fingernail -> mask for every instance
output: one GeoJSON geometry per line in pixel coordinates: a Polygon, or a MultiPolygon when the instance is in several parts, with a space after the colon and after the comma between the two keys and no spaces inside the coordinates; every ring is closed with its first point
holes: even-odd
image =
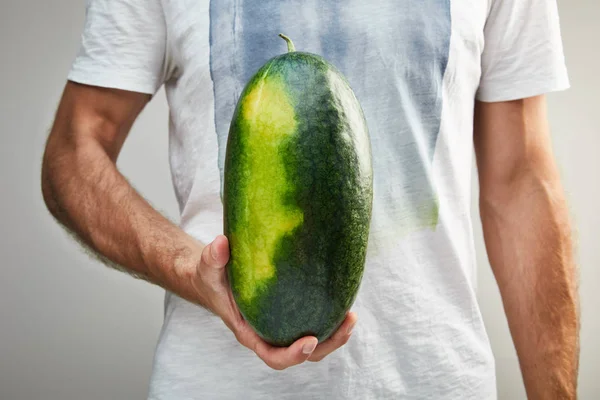
{"type": "Polygon", "coordinates": [[[213,242],[210,246],[210,250],[211,256],[214,260],[217,260],[217,253],[213,242]]]}
{"type": "Polygon", "coordinates": [[[302,350],[303,353],[306,354],[310,354],[313,352],[317,345],[317,341],[311,341],[309,342],[304,344],[302,350]]]}
{"type": "Polygon", "coordinates": [[[354,322],[347,330],[347,335],[350,335],[352,332],[356,324],[356,322],[354,322]]]}

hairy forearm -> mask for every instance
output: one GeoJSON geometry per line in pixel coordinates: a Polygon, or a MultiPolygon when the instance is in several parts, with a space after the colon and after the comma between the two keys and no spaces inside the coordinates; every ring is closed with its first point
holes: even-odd
{"type": "Polygon", "coordinates": [[[50,136],[43,164],[42,187],[45,201],[52,214],[64,226],[87,248],[106,264],[157,284],[188,299],[196,299],[190,280],[190,270],[199,261],[201,248],[197,242],[154,209],[141,197],[118,171],[114,162],[100,144],[93,139],[63,140],[50,136]]]}
{"type": "Polygon", "coordinates": [[[579,353],[578,333],[579,325],[576,277],[568,212],[560,185],[555,173],[525,168],[523,172],[506,184],[489,187],[482,191],[480,203],[482,221],[489,258],[500,289],[510,329],[516,348],[529,399],[575,399],[579,353]]]}

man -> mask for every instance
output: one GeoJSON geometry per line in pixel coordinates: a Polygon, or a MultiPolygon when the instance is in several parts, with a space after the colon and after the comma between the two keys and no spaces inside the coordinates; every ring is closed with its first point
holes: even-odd
{"type": "Polygon", "coordinates": [[[361,1],[225,0],[220,1],[90,0],[81,49],[73,64],[47,145],[43,166],[43,193],[50,212],[107,263],[167,289],[165,320],[156,352],[149,394],[149,399],[326,399],[496,399],[494,361],[475,296],[475,261],[469,207],[472,144],[474,140],[480,185],[480,208],[489,258],[499,285],[527,391],[530,399],[575,399],[578,358],[578,311],[568,215],[549,140],[544,93],[568,88],[555,0],[492,0],[488,1],[408,0],[361,1]],[[364,109],[372,140],[374,180],[374,205],[365,273],[353,311],[330,339],[318,344],[315,337],[304,337],[287,348],[275,348],[262,341],[242,319],[228,290],[225,269],[229,254],[227,237],[222,236],[222,189],[223,165],[229,122],[244,84],[263,63],[286,50],[280,31],[294,39],[297,50],[317,53],[338,67],[348,79],[364,109]],[[156,91],[164,84],[170,109],[170,163],[182,220],[178,227],[155,211],[116,169],[115,162],[132,124],[156,91]]]}

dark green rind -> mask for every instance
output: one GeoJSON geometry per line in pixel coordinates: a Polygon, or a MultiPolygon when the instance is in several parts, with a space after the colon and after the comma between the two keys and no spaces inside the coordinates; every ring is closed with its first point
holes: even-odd
{"type": "MultiPolygon", "coordinates": [[[[295,110],[298,134],[282,149],[287,159],[285,173],[292,186],[286,201],[291,206],[300,208],[304,214],[303,224],[280,240],[275,256],[276,276],[258,290],[257,295],[249,304],[239,300],[238,274],[231,259],[228,265],[228,273],[233,293],[243,316],[264,340],[276,345],[286,346],[304,335],[314,335],[322,342],[338,328],[355,299],[363,276],[372,206],[372,184],[371,151],[365,119],[359,104],[346,81],[336,68],[317,55],[299,52],[290,52],[274,58],[265,64],[248,83],[239,100],[269,71],[265,79],[278,75],[283,78],[295,110]],[[344,84],[332,85],[332,73],[344,84]],[[341,107],[342,99],[353,105],[349,108],[341,107]],[[356,143],[367,143],[361,147],[356,143]]],[[[231,248],[239,244],[231,241],[231,232],[244,228],[236,225],[236,216],[240,213],[244,200],[240,186],[245,178],[239,162],[244,156],[243,135],[248,134],[244,129],[238,102],[230,129],[225,160],[224,205],[225,235],[229,237],[231,248]]]]}

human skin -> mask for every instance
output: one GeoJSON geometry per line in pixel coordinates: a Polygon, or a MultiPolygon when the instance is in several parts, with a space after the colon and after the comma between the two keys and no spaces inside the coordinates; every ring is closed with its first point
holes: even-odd
{"type": "Polygon", "coordinates": [[[579,302],[569,214],[552,150],[546,113],[546,104],[544,95],[506,102],[489,103],[477,102],[475,109],[474,141],[480,186],[479,205],[488,257],[499,288],[513,341],[515,345],[528,399],[575,399],[579,357],[579,302]]]}
{"type": "Polygon", "coordinates": [[[221,234],[210,244],[200,243],[159,213],[132,187],[118,170],[116,164],[118,155],[134,121],[151,98],[147,94],[90,86],[67,81],[46,146],[42,166],[42,193],[49,211],[80,243],[108,265],[158,285],[218,315],[240,343],[253,351],[271,368],[281,370],[307,361],[319,361],[348,341],[357,319],[355,313],[350,312],[338,330],[327,340],[319,344],[316,337],[309,336],[299,339],[288,347],[274,347],[262,340],[241,316],[228,285],[225,267],[229,257],[228,239],[221,234]]]}

